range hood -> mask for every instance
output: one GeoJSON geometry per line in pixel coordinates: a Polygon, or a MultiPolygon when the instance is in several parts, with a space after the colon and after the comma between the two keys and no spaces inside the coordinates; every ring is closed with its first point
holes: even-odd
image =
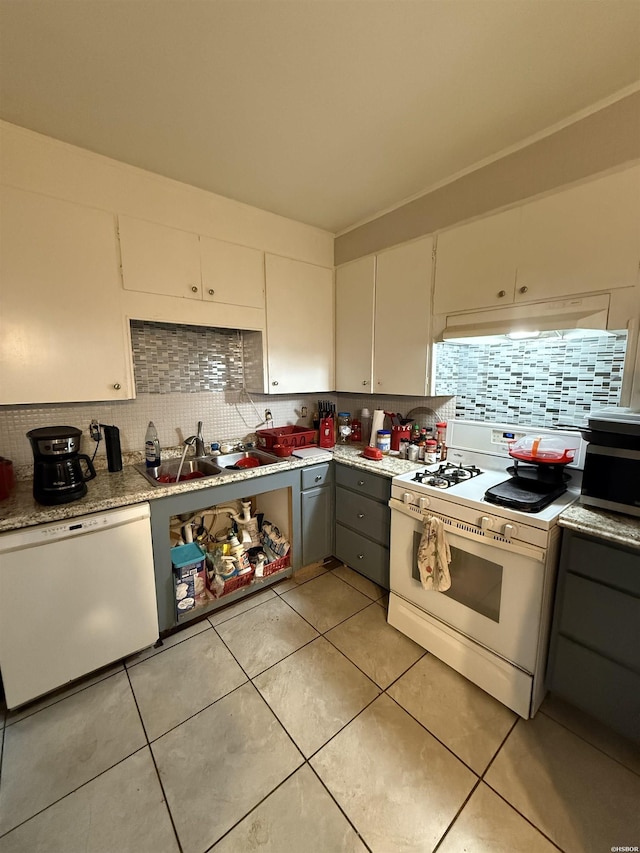
{"type": "Polygon", "coordinates": [[[441,336],[441,340],[448,340],[525,333],[579,329],[589,329],[606,330],[609,308],[609,294],[574,298],[515,306],[461,314],[454,314],[446,316],[446,324],[441,336]]]}

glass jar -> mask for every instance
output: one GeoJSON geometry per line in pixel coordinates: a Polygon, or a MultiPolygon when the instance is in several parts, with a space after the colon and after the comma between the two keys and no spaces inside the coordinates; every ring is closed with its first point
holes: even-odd
{"type": "Polygon", "coordinates": [[[377,435],[376,445],[379,450],[384,453],[388,453],[390,449],[391,443],[391,432],[388,430],[378,430],[377,435]]]}
{"type": "Polygon", "coordinates": [[[339,412],[338,415],[337,424],[338,440],[340,444],[347,444],[351,435],[352,430],[351,425],[351,417],[350,412],[339,412]]]}

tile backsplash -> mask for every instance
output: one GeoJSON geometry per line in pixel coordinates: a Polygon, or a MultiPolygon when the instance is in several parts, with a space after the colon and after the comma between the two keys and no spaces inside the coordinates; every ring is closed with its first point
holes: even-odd
{"type": "Polygon", "coordinates": [[[559,424],[582,424],[591,410],[619,405],[626,347],[626,332],[617,332],[610,335],[563,339],[550,337],[537,340],[508,341],[476,345],[445,343],[436,344],[436,393],[456,395],[455,417],[473,420],[513,422],[518,424],[550,427],[559,424]]]}
{"type": "Polygon", "coordinates": [[[243,331],[132,320],[130,324],[136,389],[138,393],[161,394],[210,391],[240,390],[243,386],[243,331]]]}

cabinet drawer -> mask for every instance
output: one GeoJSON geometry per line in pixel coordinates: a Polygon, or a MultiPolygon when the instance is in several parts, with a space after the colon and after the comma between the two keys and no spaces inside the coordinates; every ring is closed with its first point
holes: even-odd
{"type": "Polygon", "coordinates": [[[390,536],[390,510],[388,506],[357,494],[343,488],[336,488],[336,521],[342,523],[388,547],[390,536]]]}
{"type": "Polygon", "coordinates": [[[640,599],[634,597],[573,574],[567,573],[565,581],[559,625],[559,632],[640,673],[640,599]]]}
{"type": "Polygon", "coordinates": [[[341,560],[385,589],[389,589],[389,550],[381,545],[373,542],[366,538],[344,527],[340,524],[336,524],[335,555],[341,560]]]}
{"type": "Polygon", "coordinates": [[[567,569],[572,572],[574,571],[583,576],[592,578],[600,583],[615,587],[640,597],[640,553],[634,553],[617,548],[609,544],[603,544],[572,534],[566,546],[570,548],[567,569]]]}
{"type": "Polygon", "coordinates": [[[640,742],[640,676],[619,665],[608,660],[564,637],[559,637],[549,681],[550,690],[628,737],[640,742]]]}
{"type": "Polygon", "coordinates": [[[331,466],[328,462],[323,464],[311,466],[302,470],[302,475],[301,479],[303,491],[307,489],[328,485],[332,482],[331,466]]]}
{"type": "Polygon", "coordinates": [[[360,470],[341,465],[336,465],[336,484],[351,489],[376,500],[386,502],[389,500],[391,492],[391,480],[387,478],[360,470]]]}

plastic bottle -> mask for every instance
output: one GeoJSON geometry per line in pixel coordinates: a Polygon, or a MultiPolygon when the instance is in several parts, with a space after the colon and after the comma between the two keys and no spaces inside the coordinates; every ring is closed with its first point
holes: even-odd
{"type": "Polygon", "coordinates": [[[160,446],[156,428],[152,420],[150,421],[147,430],[145,438],[145,458],[147,467],[158,467],[161,463],[161,459],[160,446]]]}
{"type": "Polygon", "coordinates": [[[364,407],[361,411],[361,430],[362,440],[367,443],[370,443],[371,436],[372,422],[370,410],[364,407]]]}
{"type": "Polygon", "coordinates": [[[241,573],[250,569],[250,562],[246,551],[240,543],[236,536],[232,536],[229,541],[231,553],[238,563],[239,571],[241,573]]]}

